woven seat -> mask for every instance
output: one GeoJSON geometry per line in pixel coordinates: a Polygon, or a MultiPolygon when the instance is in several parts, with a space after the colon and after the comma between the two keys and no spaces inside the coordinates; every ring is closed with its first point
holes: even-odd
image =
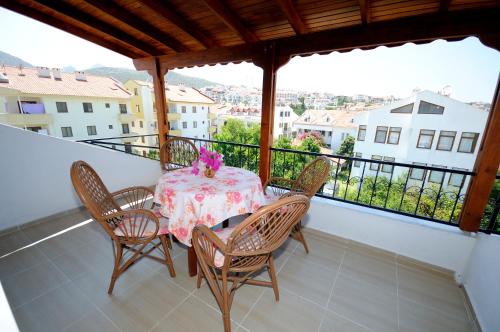
{"type": "Polygon", "coordinates": [[[148,257],[167,265],[171,276],[175,278],[175,272],[171,258],[169,248],[171,248],[170,240],[168,236],[168,219],[161,217],[157,208],[153,206],[152,200],[153,192],[147,187],[132,187],[110,193],[98,175],[92,167],[83,161],[76,161],[71,168],[71,178],[74,188],[82,202],[89,211],[91,215],[104,229],[111,238],[113,246],[113,252],[115,261],[111,279],[107,293],[112,293],[116,280],[123,273],[134,263],[144,257],[148,257]],[[117,201],[123,202],[128,207],[127,211],[122,209],[117,201]],[[154,251],[160,253],[163,257],[150,254],[154,251]]]}
{"type": "Polygon", "coordinates": [[[175,138],[170,138],[165,141],[160,148],[160,161],[161,167],[163,171],[169,171],[181,168],[190,166],[194,161],[198,159],[199,155],[198,149],[196,147],[191,141],[187,139],[174,137],[175,138]]]}
{"type": "Polygon", "coordinates": [[[280,200],[259,210],[233,228],[227,228],[214,232],[204,225],[197,225],[193,231],[192,243],[198,258],[199,267],[197,287],[201,287],[202,278],[205,278],[222,312],[225,332],[229,332],[231,328],[230,319],[230,310],[234,294],[241,284],[247,284],[272,287],[274,291],[276,301],[280,300],[272,253],[285,242],[293,227],[297,224],[307,211],[309,207],[309,199],[303,195],[295,195],[280,200]],[[253,279],[252,275],[266,267],[271,281],[253,279]],[[232,282],[229,288],[228,282],[232,282]]]}
{"type": "MultiPolygon", "coordinates": [[[[310,198],[314,196],[327,180],[331,169],[331,162],[326,156],[320,156],[307,165],[295,180],[293,180],[277,177],[272,177],[264,184],[263,188],[267,203],[270,204],[281,197],[292,196],[296,194],[303,194],[310,198]]],[[[292,229],[292,236],[297,240],[303,244],[306,253],[310,252],[309,251],[305,238],[301,230],[301,224],[300,222],[292,229]]]]}

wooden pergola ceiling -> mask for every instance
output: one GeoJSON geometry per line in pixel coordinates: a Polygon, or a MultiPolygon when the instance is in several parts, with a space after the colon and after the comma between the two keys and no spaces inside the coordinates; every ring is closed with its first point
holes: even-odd
{"type": "Polygon", "coordinates": [[[475,9],[494,8],[494,13],[498,13],[500,2],[496,0],[314,0],[172,0],[168,1],[150,0],[133,1],[129,0],[69,0],[65,1],[43,0],[20,0],[16,1],[0,0],[0,5],[4,7],[46,23],[96,43],[134,59],[163,55],[165,56],[260,43],[272,40],[290,40],[290,37],[308,35],[349,27],[370,26],[374,23],[396,21],[403,18],[450,13],[462,13],[475,9]]]}

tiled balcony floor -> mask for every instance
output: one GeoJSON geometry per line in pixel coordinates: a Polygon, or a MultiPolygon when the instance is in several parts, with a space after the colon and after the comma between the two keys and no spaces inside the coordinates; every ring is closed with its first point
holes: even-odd
{"type": "MultiPolygon", "coordinates": [[[[118,280],[112,297],[106,293],[112,266],[112,254],[110,242],[97,223],[91,222],[8,255],[3,255],[88,219],[85,212],[77,212],[0,237],[0,275],[0,280],[21,331],[214,331],[223,332],[222,320],[214,299],[206,285],[196,290],[196,278],[188,278],[186,249],[174,244],[173,255],[177,278],[170,278],[166,267],[147,259],[138,262],[118,280]]],[[[289,240],[283,248],[275,253],[281,301],[275,303],[272,290],[254,286],[244,286],[237,291],[231,312],[233,331],[381,331],[385,332],[396,331],[475,331],[475,325],[467,308],[463,293],[450,276],[441,271],[434,271],[403,258],[338,238],[321,236],[307,231],[306,236],[311,251],[308,256],[296,241],[289,240]]]]}

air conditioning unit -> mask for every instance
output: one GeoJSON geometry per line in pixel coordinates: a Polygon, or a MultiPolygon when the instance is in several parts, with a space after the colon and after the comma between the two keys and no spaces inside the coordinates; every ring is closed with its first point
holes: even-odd
{"type": "Polygon", "coordinates": [[[61,69],[59,68],[53,68],[52,70],[52,74],[55,80],[62,80],[61,69]]]}
{"type": "Polygon", "coordinates": [[[37,67],[37,73],[39,77],[44,78],[49,78],[51,77],[50,73],[50,69],[47,67],[37,67]]]}
{"type": "Polygon", "coordinates": [[[75,79],[79,81],[87,81],[86,75],[84,71],[75,71],[75,79]]]}

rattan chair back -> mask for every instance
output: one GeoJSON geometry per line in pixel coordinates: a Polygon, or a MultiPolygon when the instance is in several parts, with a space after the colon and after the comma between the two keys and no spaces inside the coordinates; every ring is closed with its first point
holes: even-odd
{"type": "Polygon", "coordinates": [[[303,192],[310,198],[314,196],[321,187],[326,181],[329,175],[331,167],[331,163],[329,159],[324,156],[320,156],[307,165],[304,169],[299,175],[292,185],[291,191],[303,192]]]}
{"type": "Polygon", "coordinates": [[[160,161],[162,170],[168,171],[189,166],[199,157],[199,152],[194,143],[187,139],[183,138],[174,137],[166,140],[163,144],[160,149],[160,161]]]}

